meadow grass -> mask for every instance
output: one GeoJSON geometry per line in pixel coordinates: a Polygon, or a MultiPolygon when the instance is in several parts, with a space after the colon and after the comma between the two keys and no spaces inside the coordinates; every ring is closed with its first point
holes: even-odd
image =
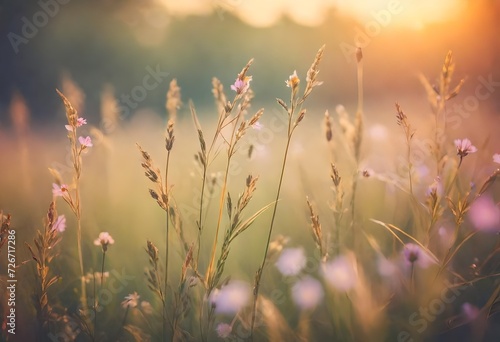
{"type": "MultiPolygon", "coordinates": [[[[69,142],[64,152],[58,138],[22,157],[21,168],[30,168],[28,154],[38,155],[51,171],[36,182],[47,186],[34,189],[33,180],[26,179],[16,192],[6,181],[5,191],[12,192],[12,202],[28,195],[31,211],[43,213],[36,202],[51,203],[39,229],[23,229],[39,219],[26,222],[1,212],[0,255],[5,255],[4,244],[9,229],[19,230],[26,247],[18,256],[19,279],[25,280],[17,300],[25,306],[18,319],[25,339],[44,341],[242,341],[489,340],[498,335],[500,223],[497,156],[491,145],[469,141],[466,131],[460,139],[441,139],[447,131],[447,104],[459,97],[464,81],[453,84],[454,60],[451,52],[446,55],[435,86],[421,75],[430,107],[427,121],[416,117],[407,103],[395,102],[386,134],[375,142],[367,132],[373,120],[373,109],[366,105],[363,92],[363,53],[357,49],[357,104],[354,116],[344,107],[318,108],[312,103],[315,86],[328,86],[328,80],[321,80],[321,64],[329,62],[325,45],[313,57],[310,69],[281,76],[291,95],[288,101],[278,98],[274,108],[252,109],[252,58],[241,70],[228,90],[216,77],[212,81],[215,109],[201,116],[194,100],[184,106],[178,81],[172,80],[166,93],[166,120],[150,113],[139,113],[127,123],[119,120],[116,101],[109,87],[103,92],[102,125],[92,126],[83,113],[79,88],[67,78],[63,92],[58,91],[66,112],[67,123],[55,125],[60,138],[66,132],[69,142]],[[426,151],[418,151],[422,139],[428,142],[426,151]],[[385,153],[384,164],[376,161],[385,153]],[[416,159],[416,151],[426,158],[416,159]]],[[[24,127],[17,130],[23,149],[31,138],[24,127]]],[[[13,340],[2,324],[2,340],[13,340]]],[[[6,299],[1,300],[2,313],[7,309],[6,299]]],[[[7,285],[3,271],[0,285],[7,285]]]]}

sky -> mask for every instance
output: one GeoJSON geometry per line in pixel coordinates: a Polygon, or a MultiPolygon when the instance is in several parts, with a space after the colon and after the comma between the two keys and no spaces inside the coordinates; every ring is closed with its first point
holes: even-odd
{"type": "MultiPolygon", "coordinates": [[[[361,46],[364,52],[366,96],[391,101],[399,97],[421,95],[417,75],[421,73],[431,78],[436,75],[448,50],[453,50],[457,66],[457,77],[468,77],[473,80],[490,73],[500,80],[499,64],[500,2],[495,0],[444,0],[438,1],[384,0],[378,1],[314,0],[278,0],[274,1],[254,0],[152,0],[130,1],[65,0],[15,1],[7,0],[0,5],[0,127],[10,127],[9,107],[14,96],[20,95],[25,99],[34,125],[41,125],[64,116],[55,89],[62,87],[63,79],[72,79],[85,93],[85,109],[89,117],[98,116],[103,89],[112,88],[121,103],[152,69],[166,75],[131,111],[150,108],[162,114],[165,94],[171,78],[177,78],[185,96],[203,106],[212,105],[211,78],[217,76],[228,86],[250,58],[255,58],[253,84],[257,102],[269,103],[287,91],[283,87],[284,81],[295,69],[304,75],[320,45],[326,44],[322,75],[331,82],[320,90],[317,101],[328,104],[353,102],[356,96],[354,52],[356,46],[361,46]]],[[[474,91],[474,82],[463,91],[474,91]]]]}

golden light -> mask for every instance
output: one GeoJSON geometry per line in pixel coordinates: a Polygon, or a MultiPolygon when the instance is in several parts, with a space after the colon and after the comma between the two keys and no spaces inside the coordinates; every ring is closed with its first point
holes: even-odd
{"type": "Polygon", "coordinates": [[[460,0],[421,0],[417,1],[409,0],[359,0],[355,1],[349,0],[338,0],[337,4],[340,11],[352,15],[362,21],[366,22],[372,20],[380,21],[388,25],[403,26],[415,28],[422,28],[426,25],[453,19],[462,13],[466,7],[466,1],[460,0]]]}
{"type": "Polygon", "coordinates": [[[345,15],[354,17],[361,22],[368,22],[374,20],[378,20],[385,24],[395,27],[408,26],[415,28],[422,28],[426,25],[451,19],[462,13],[466,6],[467,1],[463,0],[328,0],[275,0],[271,1],[263,0],[214,0],[210,1],[198,0],[179,1],[175,0],[156,0],[165,6],[169,14],[182,16],[189,15],[204,15],[216,12],[222,19],[225,14],[232,13],[248,24],[258,27],[271,26],[283,17],[287,17],[302,25],[309,26],[319,25],[323,22],[330,10],[336,10],[345,15]]]}

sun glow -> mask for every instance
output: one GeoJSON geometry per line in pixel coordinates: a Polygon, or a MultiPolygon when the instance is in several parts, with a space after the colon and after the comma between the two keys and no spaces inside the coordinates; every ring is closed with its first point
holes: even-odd
{"type": "Polygon", "coordinates": [[[245,22],[253,26],[262,27],[271,26],[284,16],[302,25],[313,26],[323,23],[330,11],[337,11],[342,14],[355,17],[359,21],[365,21],[373,20],[376,16],[383,17],[390,13],[389,25],[422,28],[432,23],[448,20],[460,14],[465,9],[467,0],[332,0],[254,0],[250,1],[240,0],[214,0],[210,1],[202,0],[179,1],[175,0],[156,0],[166,7],[169,13],[173,15],[202,15],[215,12],[223,19],[224,15],[231,13],[235,15],[245,22]]]}
{"type": "Polygon", "coordinates": [[[360,0],[356,1],[342,0],[337,1],[339,10],[344,13],[355,16],[358,20],[365,21],[376,19],[377,16],[387,21],[391,24],[415,28],[422,28],[429,24],[445,21],[453,18],[461,14],[466,9],[466,1],[460,0],[422,0],[418,1],[408,0],[360,0]]]}

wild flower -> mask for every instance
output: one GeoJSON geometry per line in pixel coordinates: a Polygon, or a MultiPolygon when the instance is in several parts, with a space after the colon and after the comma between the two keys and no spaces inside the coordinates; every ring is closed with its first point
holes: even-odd
{"type": "Polygon", "coordinates": [[[236,281],[231,281],[220,289],[213,291],[210,298],[212,303],[215,307],[215,313],[222,314],[235,314],[238,312],[247,304],[250,297],[250,287],[247,283],[240,281],[234,280],[236,281]]]}
{"type": "Polygon", "coordinates": [[[259,289],[263,270],[266,264],[267,257],[275,220],[278,204],[286,166],[287,157],[289,152],[290,144],[293,133],[296,128],[304,118],[307,112],[305,108],[302,108],[303,104],[314,88],[322,84],[322,82],[316,80],[319,70],[319,65],[324,52],[325,44],[318,51],[313,62],[307,72],[305,89],[302,96],[298,98],[298,85],[294,88],[292,88],[290,102],[288,106],[282,99],[277,98],[277,102],[285,111],[288,117],[287,141],[283,157],[274,206],[268,233],[264,255],[261,263],[255,274],[254,280],[253,303],[250,328],[250,340],[253,340],[253,335],[257,309],[257,304],[259,296],[259,289]]]}
{"type": "Polygon", "coordinates": [[[405,264],[409,266],[417,265],[422,268],[426,268],[430,266],[433,262],[431,258],[419,245],[412,243],[407,243],[404,247],[402,253],[404,260],[405,264]]]}
{"type": "Polygon", "coordinates": [[[138,307],[140,295],[136,292],[133,293],[126,296],[124,301],[121,304],[123,308],[128,308],[126,307],[133,308],[138,307]]]}
{"type": "Polygon", "coordinates": [[[65,215],[59,215],[54,223],[52,227],[53,230],[55,230],[60,233],[64,232],[66,228],[66,220],[65,215]]]}
{"type": "Polygon", "coordinates": [[[386,277],[391,277],[396,273],[397,269],[397,268],[394,262],[388,259],[384,256],[380,255],[377,260],[377,266],[378,272],[381,276],[386,277]]]}
{"type": "Polygon", "coordinates": [[[323,275],[328,283],[335,288],[340,291],[347,291],[351,289],[356,285],[357,281],[357,274],[352,261],[347,257],[342,255],[325,264],[323,270],[323,275]]]}
{"type": "Polygon", "coordinates": [[[143,313],[147,315],[151,315],[153,312],[153,308],[150,302],[146,301],[141,301],[140,306],[141,309],[143,313]]]}
{"type": "Polygon", "coordinates": [[[487,195],[482,195],[475,200],[472,204],[470,208],[468,213],[468,217],[473,225],[477,230],[484,231],[500,231],[500,209],[491,197],[487,195]]]}
{"type": "Polygon", "coordinates": [[[242,79],[238,77],[233,85],[231,85],[231,89],[237,93],[238,95],[243,94],[247,92],[250,86],[250,82],[252,81],[252,76],[244,76],[242,79]]]}
{"type": "Polygon", "coordinates": [[[275,264],[279,271],[285,276],[294,276],[300,273],[306,264],[306,259],[304,249],[299,247],[300,248],[287,248],[282,251],[278,259],[275,264]]]}
{"type": "Polygon", "coordinates": [[[230,324],[224,323],[219,323],[216,327],[216,331],[218,336],[221,338],[226,338],[230,336],[232,332],[232,327],[230,324]]]}
{"type": "Polygon", "coordinates": [[[91,147],[93,146],[92,141],[90,137],[90,136],[85,137],[81,136],[78,139],[81,145],[81,147],[82,149],[91,147]]]}
{"type": "Polygon", "coordinates": [[[293,89],[297,88],[300,82],[300,80],[298,76],[297,77],[297,72],[295,69],[293,74],[289,76],[289,79],[285,81],[287,87],[289,87],[293,89]]]}
{"type": "Polygon", "coordinates": [[[252,128],[258,131],[262,130],[263,126],[264,127],[260,122],[261,121],[259,121],[255,122],[252,126],[252,128]]]}
{"type": "MultiPolygon", "coordinates": [[[[83,118],[79,117],[78,117],[76,121],[76,126],[74,127],[80,127],[86,124],[87,124],[87,120],[83,118]]],[[[69,125],[65,125],[65,127],[68,131],[72,131],[74,130],[73,126],[69,125]]]]}
{"type": "Polygon", "coordinates": [[[480,311],[477,307],[470,303],[466,302],[467,303],[462,304],[461,310],[463,315],[465,318],[466,322],[468,322],[472,321],[479,315],[480,311]]]}
{"type": "Polygon", "coordinates": [[[63,197],[68,196],[68,186],[65,184],[57,185],[59,184],[53,183],[53,187],[52,192],[54,196],[59,197],[63,197]]]}
{"type": "Polygon", "coordinates": [[[369,168],[364,168],[366,169],[363,169],[362,173],[361,173],[364,178],[368,178],[374,175],[375,173],[373,169],[369,168]]]}
{"type": "Polygon", "coordinates": [[[76,125],[77,127],[81,127],[83,125],[87,124],[87,120],[81,117],[78,117],[76,125]]]}
{"type": "Polygon", "coordinates": [[[89,284],[90,283],[94,281],[101,282],[101,279],[104,279],[109,278],[109,272],[97,272],[97,271],[93,273],[87,272],[87,273],[84,278],[85,283],[89,284]]]}
{"type": "Polygon", "coordinates": [[[477,148],[473,145],[469,139],[465,138],[466,139],[456,139],[454,142],[455,146],[457,150],[457,154],[460,158],[459,166],[461,165],[462,161],[463,158],[469,154],[477,152],[477,148]]]}
{"type": "Polygon", "coordinates": [[[500,155],[499,153],[495,153],[497,154],[494,154],[492,158],[493,160],[493,162],[500,164],[500,155]]]}
{"type": "Polygon", "coordinates": [[[320,282],[317,280],[309,276],[307,276],[298,281],[294,284],[291,290],[293,300],[297,306],[303,310],[309,310],[313,309],[320,303],[324,296],[324,292],[320,282]]]}
{"type": "Polygon", "coordinates": [[[439,197],[443,195],[443,185],[440,177],[438,176],[434,179],[433,183],[430,184],[426,192],[426,196],[431,196],[435,195],[439,197]]]}
{"type": "Polygon", "coordinates": [[[453,240],[453,235],[452,231],[444,226],[440,226],[438,230],[438,234],[439,236],[440,242],[445,248],[449,248],[451,243],[453,240]]]}
{"type": "Polygon", "coordinates": [[[107,250],[108,245],[112,245],[115,242],[111,235],[107,232],[101,232],[98,238],[94,240],[94,245],[99,246],[101,246],[104,252],[107,250]]]}

